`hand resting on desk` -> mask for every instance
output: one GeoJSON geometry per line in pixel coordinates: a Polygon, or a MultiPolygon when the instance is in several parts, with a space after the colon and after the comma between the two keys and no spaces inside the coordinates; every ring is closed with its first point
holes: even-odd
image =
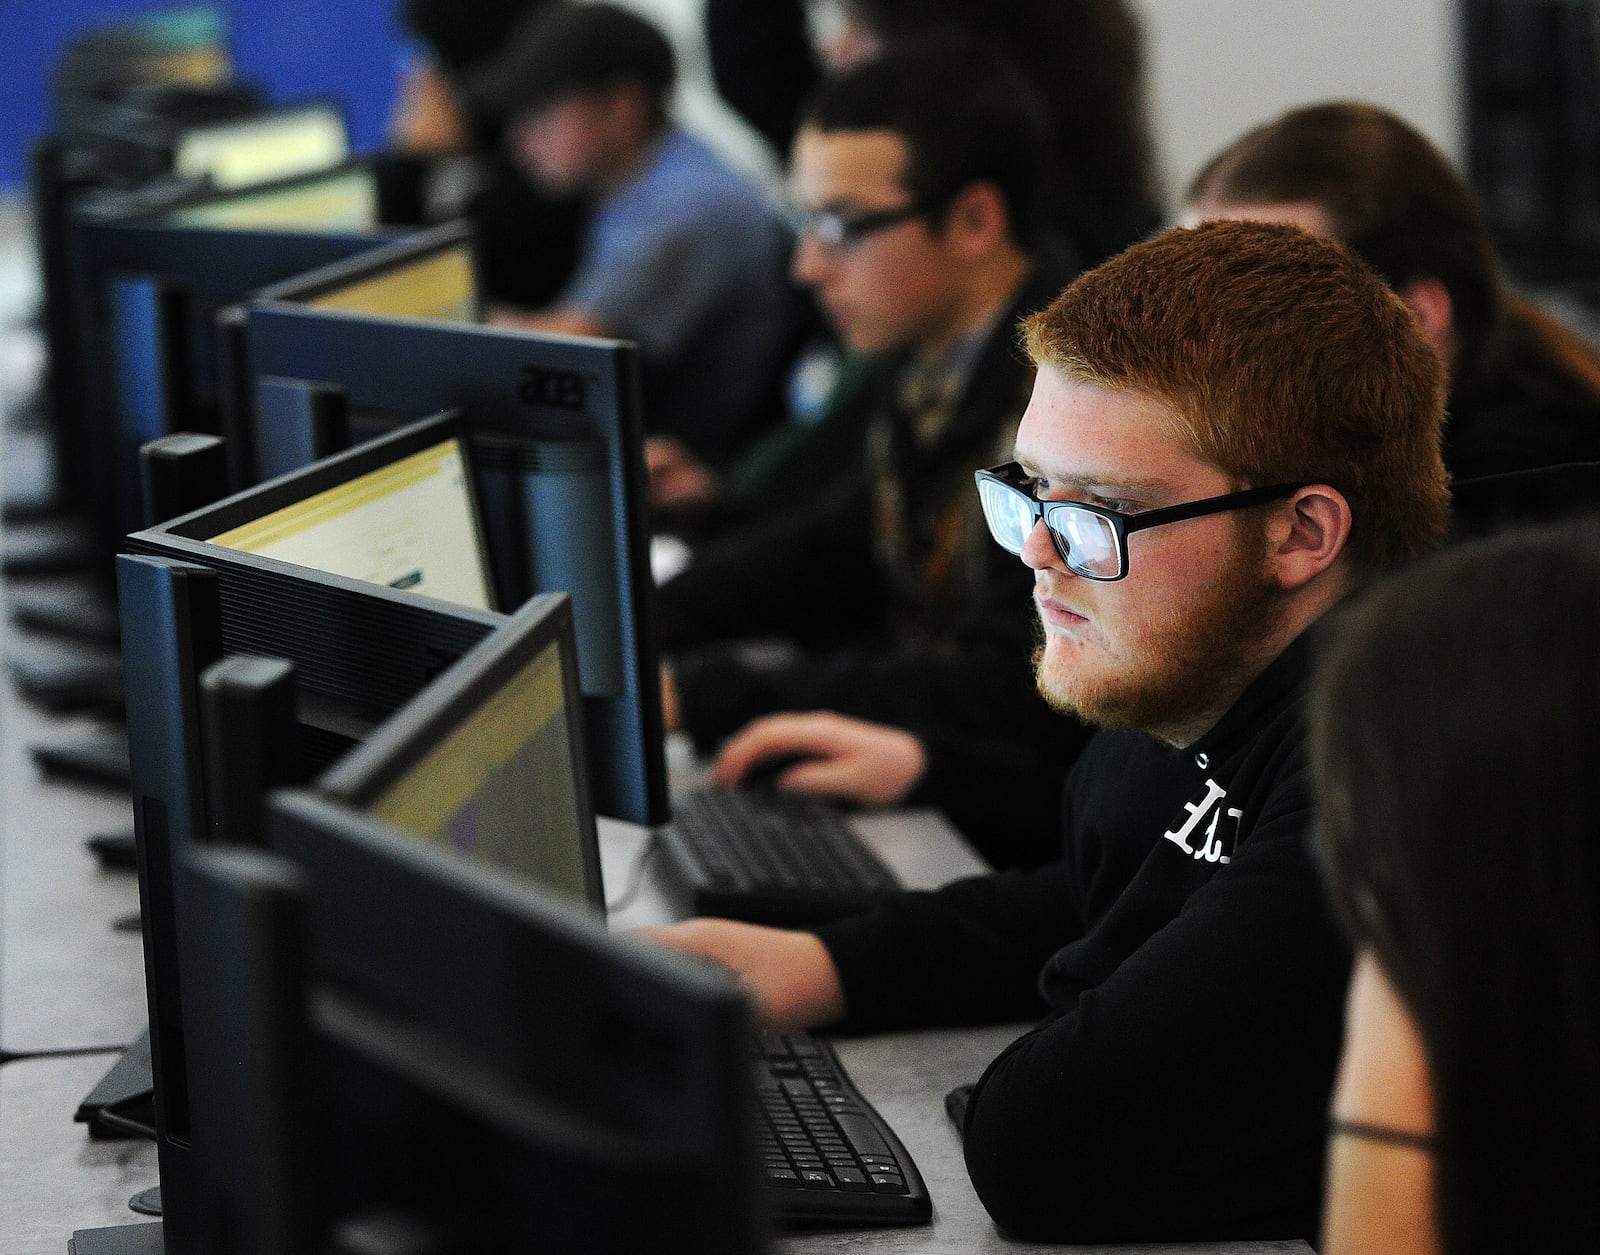
{"type": "Polygon", "coordinates": [[[812,1028],[841,1019],[845,1011],[843,990],[831,958],[816,935],[714,918],[696,918],[663,927],[640,929],[636,936],[721,965],[737,975],[751,996],[763,1027],[779,1029],[812,1028]]]}
{"type": "Polygon", "coordinates": [[[709,782],[721,787],[736,785],[775,759],[794,760],[775,775],[770,784],[782,791],[876,807],[896,805],[905,799],[927,771],[926,753],[918,737],[903,729],[849,717],[831,711],[773,714],[752,721],[726,741],[712,766],[709,782]]]}

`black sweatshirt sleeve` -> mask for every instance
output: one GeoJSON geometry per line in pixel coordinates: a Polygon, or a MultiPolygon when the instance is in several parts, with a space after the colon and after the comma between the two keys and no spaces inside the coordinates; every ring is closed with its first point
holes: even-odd
{"type": "Polygon", "coordinates": [[[1326,1102],[1336,1061],[1348,957],[1332,926],[1304,842],[1305,814],[1257,830],[1228,867],[1193,895],[1179,914],[1072,1007],[1008,1048],[984,1073],[968,1107],[965,1147],[968,1167],[979,1196],[1001,1227],[1020,1237],[1060,1243],[1315,1236],[1326,1102]]]}
{"type": "Polygon", "coordinates": [[[822,925],[814,930],[830,953],[844,985],[848,1030],[864,1032],[939,1025],[965,1025],[1037,1018],[1047,1010],[1037,984],[1043,962],[1080,933],[1063,864],[1057,863],[1036,870],[973,877],[931,893],[903,893],[870,912],[822,925]]]}

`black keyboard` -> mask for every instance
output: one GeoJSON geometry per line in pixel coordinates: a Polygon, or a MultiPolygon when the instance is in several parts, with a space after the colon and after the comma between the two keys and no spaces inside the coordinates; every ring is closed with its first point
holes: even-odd
{"type": "Polygon", "coordinates": [[[758,1091],[765,1122],[758,1139],[767,1194],[777,1218],[791,1224],[887,1225],[927,1223],[931,1217],[931,1201],[916,1166],[902,1144],[878,1113],[859,1095],[829,1044],[806,1033],[762,1033],[758,1046],[758,1091]]]}
{"type": "Polygon", "coordinates": [[[691,912],[775,925],[804,925],[859,911],[900,888],[894,876],[847,826],[839,814],[818,802],[762,789],[704,789],[674,800],[674,821],[659,832],[667,877],[686,893],[691,912]]]}

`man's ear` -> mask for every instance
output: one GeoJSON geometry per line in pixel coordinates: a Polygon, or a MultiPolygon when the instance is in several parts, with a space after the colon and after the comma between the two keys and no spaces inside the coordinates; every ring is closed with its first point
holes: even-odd
{"type": "Polygon", "coordinates": [[[1268,560],[1278,583],[1285,591],[1298,589],[1335,564],[1343,553],[1350,535],[1352,516],[1348,502],[1339,491],[1327,485],[1317,484],[1297,491],[1288,502],[1274,510],[1268,529],[1268,560]]]}
{"type": "Polygon", "coordinates": [[[1403,283],[1396,292],[1416,316],[1427,339],[1448,363],[1453,362],[1454,346],[1454,319],[1453,302],[1445,285],[1436,278],[1424,276],[1403,283]]]}
{"type": "Polygon", "coordinates": [[[1009,236],[1009,214],[1004,196],[994,183],[980,180],[967,185],[951,201],[945,216],[945,234],[946,238],[984,252],[1009,236]]]}

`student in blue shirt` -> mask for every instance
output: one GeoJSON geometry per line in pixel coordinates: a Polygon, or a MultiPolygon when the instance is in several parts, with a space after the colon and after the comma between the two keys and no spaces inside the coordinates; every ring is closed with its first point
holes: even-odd
{"type": "Polygon", "coordinates": [[[677,69],[670,44],[656,27],[620,6],[601,3],[549,3],[516,30],[503,53],[475,78],[475,99],[508,118],[508,149],[537,183],[552,193],[581,196],[590,206],[575,273],[549,306],[536,311],[501,311],[501,321],[533,329],[631,339],[641,346],[646,428],[674,435],[711,465],[723,465],[770,413],[769,399],[789,348],[792,296],[786,276],[788,233],[756,182],[670,119],[670,100],[677,69]]]}

